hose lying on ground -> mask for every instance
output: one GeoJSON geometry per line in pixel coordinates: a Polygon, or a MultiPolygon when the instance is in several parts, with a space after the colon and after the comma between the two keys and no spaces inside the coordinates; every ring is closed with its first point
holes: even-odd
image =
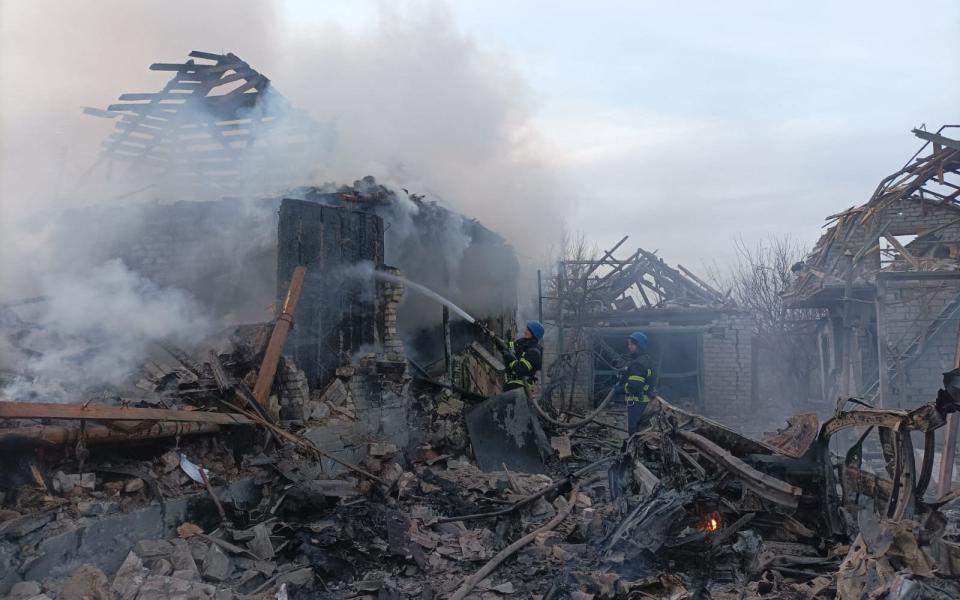
{"type": "Polygon", "coordinates": [[[536,398],[532,396],[530,398],[531,403],[540,417],[549,423],[560,428],[569,429],[580,427],[594,421],[605,408],[615,394],[615,389],[611,389],[605,398],[596,409],[580,420],[568,422],[561,422],[548,415],[540,406],[536,398]]]}

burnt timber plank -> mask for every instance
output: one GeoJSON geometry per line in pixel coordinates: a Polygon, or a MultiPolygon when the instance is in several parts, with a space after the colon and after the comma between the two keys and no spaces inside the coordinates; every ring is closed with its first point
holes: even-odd
{"type": "Polygon", "coordinates": [[[202,73],[205,75],[220,73],[233,69],[235,67],[241,67],[245,64],[239,61],[233,63],[217,65],[198,64],[162,63],[155,63],[150,65],[150,70],[157,71],[170,71],[190,73],[202,73]]]}
{"type": "Polygon", "coordinates": [[[193,94],[189,92],[185,93],[174,93],[174,91],[169,91],[167,92],[133,93],[125,93],[120,95],[118,99],[120,101],[144,101],[170,99],[186,99],[191,98],[193,94]]]}
{"type": "Polygon", "coordinates": [[[246,92],[256,89],[248,95],[259,97],[259,92],[267,87],[269,80],[262,76],[259,77],[249,80],[244,84],[229,92],[221,96],[209,97],[212,99],[224,102],[230,101],[238,97],[246,95],[246,92]]]}
{"type": "Polygon", "coordinates": [[[197,58],[216,61],[222,61],[232,57],[230,55],[225,55],[206,52],[202,51],[197,51],[195,50],[190,52],[188,56],[192,58],[197,58]]]}
{"type": "Polygon", "coordinates": [[[934,143],[957,150],[960,150],[960,141],[949,138],[938,133],[929,132],[913,128],[912,133],[916,136],[926,141],[934,143]]]}
{"type": "Polygon", "coordinates": [[[168,115],[173,116],[181,105],[168,104],[164,105],[156,103],[134,104],[136,103],[121,103],[108,106],[107,110],[117,112],[132,112],[147,116],[166,113],[168,115]]]}
{"type": "Polygon", "coordinates": [[[221,424],[252,424],[251,420],[244,416],[236,414],[164,409],[118,407],[98,404],[58,404],[0,401],[0,418],[13,419],[34,419],[41,418],[64,419],[139,421],[195,422],[221,424]]]}
{"type": "Polygon", "coordinates": [[[251,69],[247,68],[240,68],[235,73],[221,78],[215,81],[211,87],[213,88],[237,81],[241,80],[248,79],[252,76],[257,76],[257,73],[251,69]]]}
{"type": "Polygon", "coordinates": [[[703,436],[688,431],[678,430],[676,434],[728,470],[749,489],[762,497],[779,504],[793,508],[797,508],[802,493],[800,489],[781,480],[762,473],[703,436]]]}
{"type": "Polygon", "coordinates": [[[236,73],[208,82],[180,82],[168,87],[167,91],[143,93],[124,93],[117,100],[122,101],[145,101],[171,99],[189,99],[195,97],[194,91],[205,85],[214,88],[234,82],[247,79],[256,73],[248,68],[240,68],[236,73]]]}

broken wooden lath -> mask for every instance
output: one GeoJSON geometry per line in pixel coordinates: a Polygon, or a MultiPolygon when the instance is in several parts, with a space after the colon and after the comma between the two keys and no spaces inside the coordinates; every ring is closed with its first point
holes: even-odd
{"type": "Polygon", "coordinates": [[[639,248],[626,259],[616,259],[612,254],[628,239],[626,235],[612,249],[605,251],[599,260],[569,260],[560,262],[560,276],[563,281],[557,286],[564,304],[568,310],[581,309],[576,312],[587,312],[620,313],[660,307],[667,305],[720,307],[730,305],[729,299],[681,265],[675,269],[667,264],[653,252],[639,248]]]}
{"type": "Polygon", "coordinates": [[[813,250],[799,266],[798,277],[786,296],[798,300],[814,295],[828,283],[841,283],[851,275],[856,279],[877,270],[879,266],[863,259],[883,251],[879,243],[881,237],[893,246],[889,254],[903,260],[893,266],[900,270],[942,270],[956,263],[954,257],[939,262],[933,254],[937,245],[931,237],[960,221],[960,142],[944,135],[945,131],[958,126],[945,125],[935,133],[914,129],[913,133],[925,142],[902,168],[883,179],[866,203],[827,217],[828,228],[817,242],[813,250]],[[959,217],[927,230],[916,232],[918,243],[902,247],[895,239],[896,231],[888,230],[896,219],[890,217],[889,208],[907,201],[920,203],[922,211],[937,206],[951,208],[959,217]]]}
{"type": "MultiPolygon", "coordinates": [[[[272,88],[270,80],[232,53],[222,54],[193,51],[186,63],[154,63],[149,68],[154,71],[172,72],[173,76],[159,92],[121,94],[119,102],[108,106],[106,110],[84,108],[85,114],[118,120],[114,131],[102,145],[100,163],[124,162],[131,164],[131,168],[160,175],[210,183],[228,183],[244,174],[254,173],[283,181],[284,173],[294,167],[288,159],[293,153],[307,151],[310,142],[319,139],[319,126],[301,111],[294,109],[285,98],[272,88]]],[[[286,183],[301,183],[295,180],[286,183]]]]}

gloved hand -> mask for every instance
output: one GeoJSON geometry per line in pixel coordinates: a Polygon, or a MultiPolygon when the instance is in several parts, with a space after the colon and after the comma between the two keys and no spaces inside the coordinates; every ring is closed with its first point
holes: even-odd
{"type": "Polygon", "coordinates": [[[622,382],[618,382],[614,385],[613,389],[616,395],[617,394],[624,394],[625,396],[625,384],[622,382]]]}

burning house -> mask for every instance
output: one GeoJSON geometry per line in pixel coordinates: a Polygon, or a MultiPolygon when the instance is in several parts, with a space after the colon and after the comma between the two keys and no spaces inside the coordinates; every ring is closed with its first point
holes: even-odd
{"type": "MultiPolygon", "coordinates": [[[[207,340],[215,349],[195,355],[161,334],[147,341],[135,373],[124,373],[123,381],[100,382],[96,372],[58,387],[55,397],[35,383],[57,375],[40,369],[41,359],[49,350],[33,332],[41,328],[16,316],[17,303],[2,308],[12,347],[5,390],[22,410],[35,401],[81,402],[103,419],[111,410],[89,402],[109,382],[107,397],[154,407],[193,401],[203,403],[231,388],[261,418],[306,424],[302,442],[322,449],[317,466],[329,475],[384,455],[375,448],[415,449],[431,431],[413,406],[419,384],[435,391],[455,387],[463,393],[489,393],[500,380],[475,332],[436,302],[405,296],[403,274],[430,285],[484,320],[488,329],[503,335],[515,327],[517,258],[504,240],[484,226],[417,195],[387,189],[368,176],[349,186],[302,187],[309,179],[308,160],[322,160],[325,130],[288,104],[265,77],[235,55],[196,52],[183,64],[156,63],[150,69],[175,74],[160,92],[124,94],[104,111],[86,108],[85,113],[117,121],[94,168],[109,177],[150,182],[110,204],[70,211],[46,226],[65,268],[105,262],[130,275],[150,294],[172,288],[190,297],[190,307],[211,320],[207,340]]],[[[182,420],[168,411],[165,423],[138,431],[104,428],[16,428],[4,438],[28,443],[110,444],[215,432],[225,424],[251,423],[247,417],[182,420]]],[[[118,343],[110,339],[71,339],[78,347],[81,374],[88,370],[100,344],[118,343]]],[[[49,417],[66,416],[71,407],[46,406],[49,417]]],[[[58,573],[72,563],[43,564],[58,573]]],[[[19,471],[11,467],[10,486],[20,481],[19,471]]]]}

